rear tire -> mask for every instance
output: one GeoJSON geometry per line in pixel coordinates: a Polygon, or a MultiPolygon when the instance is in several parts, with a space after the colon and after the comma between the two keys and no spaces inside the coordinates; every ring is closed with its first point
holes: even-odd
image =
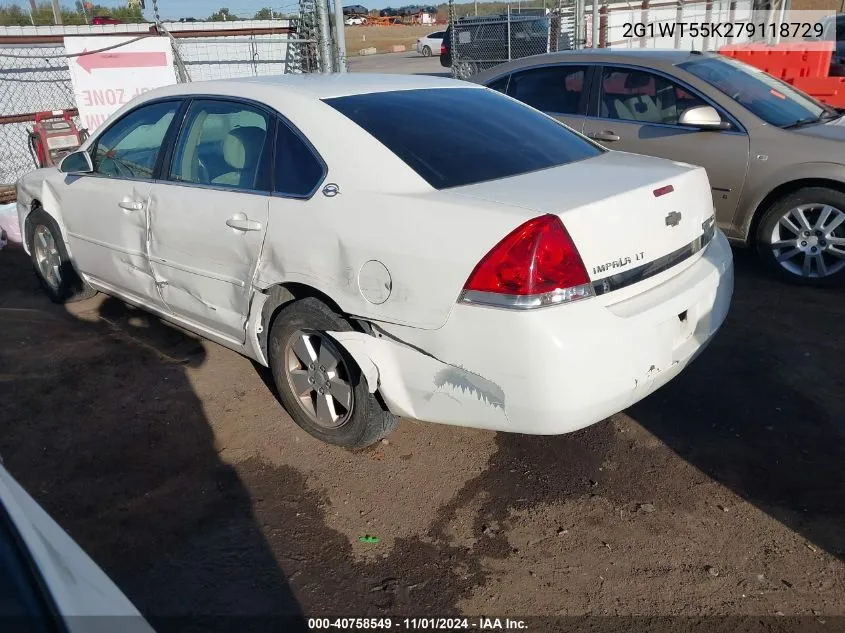
{"type": "Polygon", "coordinates": [[[66,246],[63,241],[59,227],[53,218],[41,209],[36,209],[26,219],[26,234],[31,258],[37,277],[50,300],[59,304],[72,303],[90,298],[97,294],[77,273],[70,259],[66,246]]]}
{"type": "Polygon", "coordinates": [[[432,54],[431,48],[427,45],[422,48],[422,55],[425,57],[430,57],[432,54]]]}
{"type": "Polygon", "coordinates": [[[374,395],[370,393],[366,379],[351,356],[325,332],[330,331],[353,331],[351,325],[319,299],[309,297],[288,304],[280,310],[272,321],[268,343],[269,364],[281,402],[296,424],[313,436],[327,443],[350,448],[361,448],[373,444],[391,432],[397,424],[397,418],[383,407],[374,395]]]}
{"type": "Polygon", "coordinates": [[[453,76],[457,79],[466,80],[479,72],[478,64],[474,62],[459,62],[453,65],[453,76]]]}
{"type": "Polygon", "coordinates": [[[827,187],[805,187],[785,196],[771,205],[765,212],[758,226],[756,237],[756,245],[759,256],[772,272],[787,281],[804,285],[823,286],[839,283],[845,280],[845,193],[827,187]]]}

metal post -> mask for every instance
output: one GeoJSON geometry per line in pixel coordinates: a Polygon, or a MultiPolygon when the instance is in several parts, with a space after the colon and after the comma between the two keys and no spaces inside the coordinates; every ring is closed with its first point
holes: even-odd
{"type": "Polygon", "coordinates": [[[319,33],[318,41],[319,63],[321,72],[325,74],[333,72],[333,62],[330,45],[331,39],[328,6],[328,0],[316,0],[315,3],[319,33]]]}
{"type": "Polygon", "coordinates": [[[347,73],[346,60],[346,54],[345,31],[342,0],[334,0],[336,40],[337,53],[336,60],[336,71],[340,73],[347,73]]]}
{"type": "Polygon", "coordinates": [[[599,37],[599,48],[605,48],[609,46],[608,38],[609,34],[608,22],[609,18],[609,8],[606,0],[603,0],[603,3],[599,11],[600,30],[599,37]]]}
{"type": "MultiPolygon", "coordinates": [[[[676,23],[679,24],[683,22],[683,0],[677,0],[676,11],[676,23]]],[[[681,35],[681,28],[675,28],[674,41],[674,45],[676,49],[680,49],[681,35]]],[[[692,48],[694,49],[694,44],[692,48]]]]}
{"type": "MultiPolygon", "coordinates": [[[[640,22],[645,25],[649,23],[649,0],[642,0],[641,5],[641,13],[640,22]]],[[[648,40],[645,32],[643,36],[640,40],[640,48],[647,48],[648,40]]]]}
{"type": "Polygon", "coordinates": [[[787,5],[787,0],[780,0],[781,4],[779,11],[776,25],[775,38],[775,44],[779,43],[781,38],[780,31],[781,26],[785,21],[787,5]]]}
{"type": "Polygon", "coordinates": [[[599,48],[599,7],[598,0],[592,0],[592,48],[599,48]]]}
{"type": "Polygon", "coordinates": [[[508,60],[512,60],[511,41],[511,17],[510,6],[508,3],[507,12],[507,40],[508,60]]]}
{"type": "Polygon", "coordinates": [[[54,23],[57,25],[61,25],[63,24],[62,20],[61,11],[60,7],[59,0],[53,0],[51,1],[54,19],[54,23]]]}

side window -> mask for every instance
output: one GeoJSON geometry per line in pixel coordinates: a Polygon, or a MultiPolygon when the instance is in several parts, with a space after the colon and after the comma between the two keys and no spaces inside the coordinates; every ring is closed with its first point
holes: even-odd
{"type": "Polygon", "coordinates": [[[324,173],[323,165],[299,135],[283,122],[279,122],[277,129],[274,177],[274,191],[281,194],[298,197],[306,197],[310,195],[321,181],[324,173]]]}
{"type": "Polygon", "coordinates": [[[476,41],[507,42],[507,29],[506,24],[493,23],[489,24],[481,25],[477,32],[476,41]]]}
{"type": "Polygon", "coordinates": [[[205,100],[198,100],[193,102],[189,108],[176,145],[169,173],[170,180],[203,185],[215,185],[244,190],[269,191],[268,181],[269,177],[268,130],[270,119],[262,111],[250,105],[236,102],[205,100]]]}
{"type": "Polygon", "coordinates": [[[542,111],[563,114],[578,114],[582,94],[584,89],[586,69],[582,66],[558,66],[532,69],[512,74],[508,89],[508,94],[516,99],[542,111]]]}
{"type": "Polygon", "coordinates": [[[97,139],[93,155],[94,173],[116,178],[147,179],[152,177],[156,162],[167,132],[180,104],[180,102],[161,102],[141,107],[125,116],[109,128],[97,139]]]}
{"type": "Polygon", "coordinates": [[[485,87],[487,87],[502,93],[506,93],[508,86],[509,75],[506,75],[492,82],[485,87]]]}
{"type": "Polygon", "coordinates": [[[681,113],[688,108],[707,104],[696,96],[687,92],[670,80],[662,76],[639,70],[604,68],[601,80],[601,96],[599,104],[600,117],[644,123],[676,125],[681,113]]]}

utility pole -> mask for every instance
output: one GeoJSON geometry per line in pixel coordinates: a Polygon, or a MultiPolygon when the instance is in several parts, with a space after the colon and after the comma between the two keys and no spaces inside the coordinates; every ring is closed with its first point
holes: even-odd
{"type": "Polygon", "coordinates": [[[61,25],[63,24],[62,20],[61,11],[59,3],[59,0],[52,0],[52,7],[54,18],[54,23],[57,25],[61,25]]]}
{"type": "Polygon", "coordinates": [[[328,0],[316,0],[315,3],[318,30],[319,34],[318,40],[319,62],[321,73],[329,73],[333,72],[334,62],[331,47],[331,25],[329,19],[328,0]]]}
{"type": "Polygon", "coordinates": [[[598,0],[592,0],[592,48],[599,48],[599,13],[598,0]]]}
{"type": "Polygon", "coordinates": [[[336,63],[336,72],[343,73],[347,72],[346,63],[345,25],[343,13],[342,0],[334,0],[336,41],[337,50],[336,63]]]}

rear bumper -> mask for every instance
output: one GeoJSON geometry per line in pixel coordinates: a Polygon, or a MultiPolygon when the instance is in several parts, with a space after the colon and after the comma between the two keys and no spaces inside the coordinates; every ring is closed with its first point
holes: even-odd
{"type": "Polygon", "coordinates": [[[645,292],[614,304],[611,296],[524,313],[477,306],[457,305],[444,328],[434,331],[406,330],[387,332],[379,338],[358,333],[334,333],[362,367],[371,386],[376,382],[390,409],[397,415],[435,422],[531,434],[563,434],[593,424],[637,402],[674,378],[707,346],[727,315],[733,291],[733,265],[731,249],[720,231],[695,263],[645,292]]]}

